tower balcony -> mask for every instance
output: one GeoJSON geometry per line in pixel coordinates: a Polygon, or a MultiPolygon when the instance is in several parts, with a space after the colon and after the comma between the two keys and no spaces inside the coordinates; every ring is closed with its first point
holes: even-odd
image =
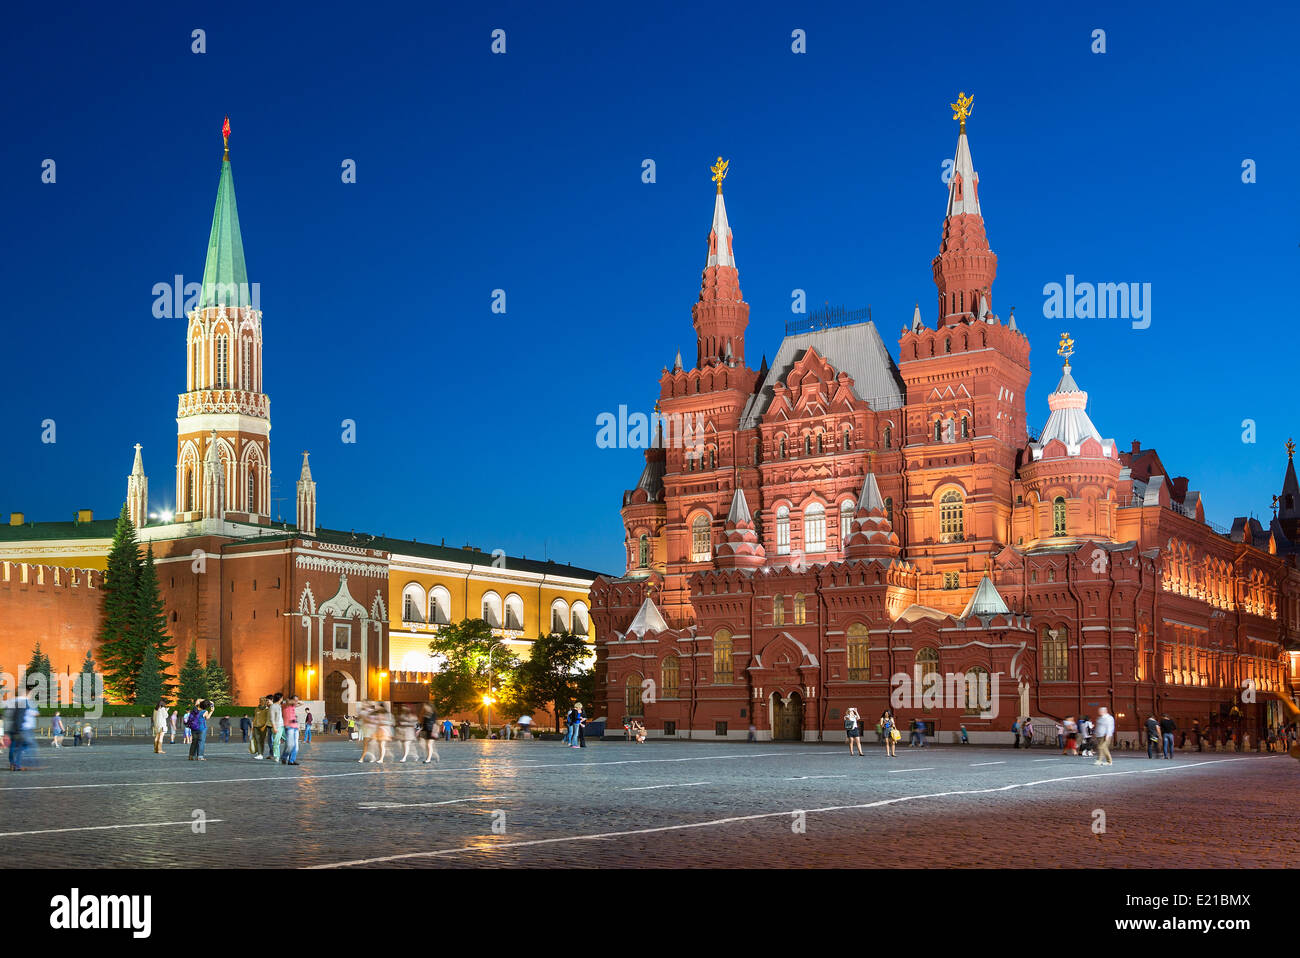
{"type": "Polygon", "coordinates": [[[207,414],[234,413],[264,419],[269,418],[269,397],[262,393],[235,389],[206,389],[179,394],[177,418],[207,414]]]}

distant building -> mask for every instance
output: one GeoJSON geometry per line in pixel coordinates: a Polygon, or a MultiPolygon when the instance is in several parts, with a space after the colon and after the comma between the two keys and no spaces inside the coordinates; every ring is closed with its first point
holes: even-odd
{"type": "Polygon", "coordinates": [[[1282,718],[1272,693],[1300,680],[1300,492],[1289,450],[1276,518],[1267,529],[1251,518],[1222,531],[1206,523],[1202,498],[1138,442],[1125,452],[1095,428],[1070,363],[1074,342],[1063,334],[1058,352],[1066,358],[1042,434],[1031,438],[1027,423],[1042,413],[1025,407],[1030,345],[1023,331],[991,312],[997,259],[988,242],[963,118],[933,274],[937,289],[937,320],[927,325],[918,306],[900,335],[895,363],[869,316],[829,312],[791,325],[772,362],[754,370],[746,362],[747,323],[720,176],[701,291],[693,310],[698,359],[689,369],[678,359],[661,373],[659,404],[667,421],[697,423],[688,443],[660,434],[637,484],[623,496],[627,572],[597,579],[590,596],[598,634],[598,678],[612,722],[634,714],[658,735],[744,738],[752,721],[760,738],[813,740],[843,737],[843,710],[855,705],[871,725],[899,690],[941,682],[947,695],[924,702],[908,695],[899,715],[922,720],[950,741],[964,723],[973,740],[1007,741],[1016,717],[1094,716],[1103,704],[1117,714],[1120,732],[1133,736],[1151,711],[1222,732],[1239,720],[1253,732],[1282,718]]]}

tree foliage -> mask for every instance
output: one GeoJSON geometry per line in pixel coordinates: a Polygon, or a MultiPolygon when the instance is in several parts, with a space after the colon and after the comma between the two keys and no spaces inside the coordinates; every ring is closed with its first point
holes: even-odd
{"type": "Polygon", "coordinates": [[[446,715],[469,710],[479,711],[481,722],[487,713],[482,699],[491,689],[494,702],[493,718],[518,707],[519,689],[516,677],[520,664],[518,658],[493,633],[489,622],[481,619],[468,619],[442,627],[429,645],[431,654],[443,660],[443,665],[430,682],[431,697],[439,715],[446,715]]]}
{"type": "Polygon", "coordinates": [[[197,646],[192,645],[187,657],[180,670],[179,679],[179,685],[178,706],[187,710],[196,700],[204,698],[207,692],[207,671],[197,655],[197,646]]]}
{"type": "MultiPolygon", "coordinates": [[[[520,683],[524,691],[528,711],[535,711],[549,706],[555,720],[555,729],[559,731],[560,719],[574,701],[591,702],[592,696],[584,697],[583,677],[593,675],[587,665],[591,657],[591,649],[583,636],[566,631],[539,636],[533,643],[530,656],[520,667],[520,683]]],[[[590,682],[587,687],[595,688],[590,682]]]]}
{"type": "Polygon", "coordinates": [[[48,655],[42,652],[39,640],[35,645],[32,655],[26,667],[26,690],[40,689],[40,695],[46,700],[41,704],[48,704],[53,701],[52,676],[52,666],[48,655]]]}
{"type": "MultiPolygon", "coordinates": [[[[152,545],[149,544],[144,562],[139,566],[133,621],[134,632],[140,651],[140,663],[137,667],[137,674],[141,674],[147,650],[152,650],[154,661],[152,668],[157,671],[161,685],[159,693],[169,699],[175,688],[169,666],[174,650],[167,628],[166,611],[162,600],[152,545]]],[[[134,701],[152,708],[156,706],[159,694],[142,695],[137,688],[134,701]]]]}
{"type": "Polygon", "coordinates": [[[225,669],[221,667],[216,659],[211,659],[207,664],[204,675],[205,679],[205,697],[209,699],[216,705],[232,705],[229,679],[225,669]]]}
{"type": "Polygon", "coordinates": [[[103,672],[106,691],[119,701],[134,701],[135,682],[143,652],[143,644],[139,642],[136,628],[137,592],[140,565],[134,527],[124,504],[118,519],[109,553],[102,587],[103,611],[98,644],[98,661],[103,672]]]}
{"type": "Polygon", "coordinates": [[[135,703],[143,709],[151,711],[156,708],[159,701],[165,698],[163,674],[163,668],[152,645],[146,645],[144,651],[140,669],[136,679],[135,703]]]}

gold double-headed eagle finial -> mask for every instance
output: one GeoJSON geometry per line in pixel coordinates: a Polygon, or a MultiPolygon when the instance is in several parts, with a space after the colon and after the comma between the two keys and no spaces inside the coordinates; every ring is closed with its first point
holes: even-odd
{"type": "Polygon", "coordinates": [[[958,102],[950,103],[950,107],[954,110],[953,119],[960,121],[960,131],[964,132],[966,118],[970,115],[974,97],[972,96],[967,97],[962,90],[959,94],[958,102]]]}
{"type": "Polygon", "coordinates": [[[729,161],[718,156],[715,164],[710,167],[712,175],[712,181],[717,184],[717,192],[721,193],[722,182],[728,173],[729,161]]]}
{"type": "Polygon", "coordinates": [[[1061,333],[1059,345],[1057,352],[1064,358],[1068,367],[1070,358],[1073,354],[1074,341],[1067,332],[1061,333]]]}

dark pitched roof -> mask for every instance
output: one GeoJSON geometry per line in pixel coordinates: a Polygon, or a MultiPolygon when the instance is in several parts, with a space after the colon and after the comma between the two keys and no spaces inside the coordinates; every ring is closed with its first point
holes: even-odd
{"type": "Polygon", "coordinates": [[[341,530],[317,529],[317,538],[326,542],[419,557],[487,567],[497,563],[496,567],[503,570],[557,575],[593,580],[602,573],[562,563],[496,555],[471,548],[459,548],[374,535],[363,532],[346,532],[341,530]]]}
{"type": "Polygon", "coordinates": [[[74,521],[58,522],[27,522],[20,526],[13,526],[6,524],[0,526],[0,542],[17,542],[33,540],[82,539],[112,539],[116,528],[117,516],[110,519],[98,519],[80,523],[74,521]]]}

